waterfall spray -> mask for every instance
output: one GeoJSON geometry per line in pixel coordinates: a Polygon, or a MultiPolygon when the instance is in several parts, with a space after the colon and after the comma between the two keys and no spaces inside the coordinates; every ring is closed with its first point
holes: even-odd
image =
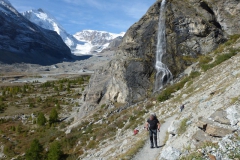
{"type": "Polygon", "coordinates": [[[172,73],[164,63],[162,63],[162,58],[165,53],[166,55],[166,44],[167,46],[166,39],[166,27],[165,23],[166,7],[166,0],[162,0],[161,4],[159,21],[158,36],[157,48],[156,55],[156,62],[155,66],[156,70],[155,89],[155,92],[158,91],[163,88],[164,85],[168,83],[172,80],[172,73]]]}

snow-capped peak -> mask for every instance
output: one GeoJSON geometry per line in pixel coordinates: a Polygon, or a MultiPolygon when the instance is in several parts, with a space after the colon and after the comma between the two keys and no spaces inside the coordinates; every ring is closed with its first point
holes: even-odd
{"type": "Polygon", "coordinates": [[[61,30],[65,30],[63,28],[52,15],[40,8],[41,9],[36,10],[32,10],[28,11],[22,13],[23,15],[24,16],[31,21],[36,24],[42,27],[43,28],[56,31],[60,36],[60,34],[61,30]]]}
{"type": "Polygon", "coordinates": [[[100,52],[104,49],[107,48],[112,40],[120,36],[122,37],[125,33],[123,32],[119,34],[111,33],[105,31],[85,30],[82,31],[77,33],[73,36],[67,33],[64,29],[57,21],[53,16],[46,11],[42,9],[37,9],[39,10],[32,10],[22,13],[24,17],[41,27],[46,29],[56,31],[61,37],[66,44],[71,50],[73,54],[77,55],[84,54],[91,54],[96,52],[100,52]]]}
{"type": "Polygon", "coordinates": [[[31,21],[32,22],[43,28],[50,30],[52,30],[58,33],[69,48],[74,52],[78,44],[83,44],[80,42],[71,35],[66,32],[63,28],[51,14],[44,10],[40,8],[41,9],[36,10],[32,10],[28,11],[22,13],[24,17],[31,21]]]}
{"type": "Polygon", "coordinates": [[[125,33],[126,32],[121,32],[120,34],[112,33],[105,31],[88,30],[84,30],[80,32],[78,32],[73,36],[77,39],[81,41],[92,42],[92,44],[102,44],[109,43],[105,41],[110,41],[120,36],[123,37],[125,33]]]}

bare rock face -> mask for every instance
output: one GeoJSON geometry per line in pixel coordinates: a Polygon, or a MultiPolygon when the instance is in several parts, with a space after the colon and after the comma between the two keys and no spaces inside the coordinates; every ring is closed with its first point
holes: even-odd
{"type": "MultiPolygon", "coordinates": [[[[218,126],[216,122],[215,124],[213,121],[203,118],[199,118],[198,123],[197,121],[196,126],[200,128],[203,131],[209,135],[204,137],[209,138],[210,135],[211,136],[216,137],[223,137],[229,134],[231,134],[235,132],[237,130],[224,126],[218,126]]],[[[198,137],[199,139],[199,134],[204,132],[199,131],[193,138],[197,139],[198,137]]]]}
{"type": "MultiPolygon", "coordinates": [[[[217,0],[219,1],[211,0],[204,1],[194,0],[184,1],[172,0],[167,2],[166,18],[167,46],[167,54],[163,57],[163,61],[171,71],[175,77],[179,75],[188,66],[193,63],[185,57],[190,57],[194,58],[201,54],[205,54],[216,48],[217,46],[225,41],[228,35],[240,33],[239,24],[239,0],[217,0]]],[[[159,14],[160,10],[161,0],[158,0],[138,22],[132,25],[125,35],[119,48],[116,52],[116,58],[107,65],[97,71],[94,76],[92,76],[90,85],[85,94],[86,100],[92,95],[101,92],[101,97],[97,96],[95,100],[92,99],[92,102],[104,103],[106,100],[114,102],[125,103],[135,102],[145,98],[152,93],[155,71],[154,67],[155,63],[155,56],[157,40],[159,14]],[[101,83],[95,83],[101,80],[101,83]]]]}
{"type": "Polygon", "coordinates": [[[174,135],[176,135],[178,133],[179,127],[181,122],[178,120],[176,120],[172,122],[168,129],[168,133],[174,135]]]}
{"type": "Polygon", "coordinates": [[[176,160],[180,158],[179,157],[181,154],[181,152],[176,149],[172,147],[169,147],[164,150],[162,152],[160,156],[160,159],[172,160],[176,160]]]}
{"type": "Polygon", "coordinates": [[[225,124],[230,125],[231,124],[229,119],[227,117],[227,112],[223,110],[219,110],[215,112],[215,113],[211,115],[211,117],[213,120],[222,124],[225,124]]]}
{"type": "Polygon", "coordinates": [[[240,8],[240,4],[238,0],[227,0],[225,1],[209,0],[204,1],[207,3],[212,10],[215,15],[217,22],[219,22],[219,23],[221,27],[226,33],[230,35],[239,33],[240,27],[240,17],[235,15],[239,15],[240,8]]]}
{"type": "Polygon", "coordinates": [[[232,129],[229,129],[225,128],[212,125],[207,125],[206,132],[207,133],[212,136],[217,137],[223,137],[229,134],[231,134],[236,130],[232,129]]]}
{"type": "Polygon", "coordinates": [[[201,130],[199,130],[193,135],[193,139],[194,139],[201,142],[212,141],[212,137],[208,135],[208,134],[201,130]]]}
{"type": "Polygon", "coordinates": [[[196,126],[203,130],[206,130],[207,125],[209,124],[213,124],[213,122],[209,120],[205,119],[201,117],[200,119],[199,117],[198,123],[197,121],[196,126]]]}

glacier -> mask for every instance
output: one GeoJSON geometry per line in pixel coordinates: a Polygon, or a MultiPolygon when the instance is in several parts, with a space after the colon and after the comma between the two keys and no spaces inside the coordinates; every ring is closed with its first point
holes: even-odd
{"type": "Polygon", "coordinates": [[[125,33],[126,32],[121,32],[120,34],[110,33],[105,31],[85,30],[84,30],[73,35],[69,34],[58,22],[55,17],[50,14],[49,12],[42,9],[37,9],[39,10],[33,10],[27,11],[22,13],[22,15],[30,21],[45,29],[51,30],[57,32],[63,40],[67,46],[71,49],[72,54],[77,55],[85,55],[99,53],[101,52],[108,47],[111,41],[120,36],[123,37],[125,33]]]}

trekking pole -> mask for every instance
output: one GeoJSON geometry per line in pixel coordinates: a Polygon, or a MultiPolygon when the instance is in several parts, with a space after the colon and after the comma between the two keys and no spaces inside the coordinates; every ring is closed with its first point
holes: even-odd
{"type": "Polygon", "coordinates": [[[157,137],[158,135],[158,140],[159,146],[160,148],[160,130],[158,130],[158,134],[157,137]]]}

